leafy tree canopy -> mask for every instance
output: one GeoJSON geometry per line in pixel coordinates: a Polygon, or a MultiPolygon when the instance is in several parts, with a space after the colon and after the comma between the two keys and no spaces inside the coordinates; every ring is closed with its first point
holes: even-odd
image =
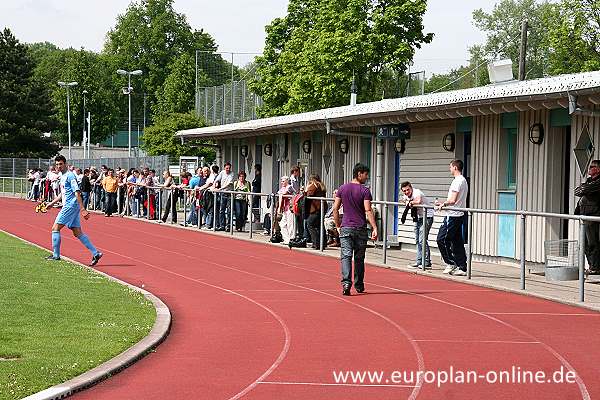
{"type": "Polygon", "coordinates": [[[202,147],[192,147],[188,144],[182,145],[180,139],[174,136],[180,130],[191,129],[204,126],[203,120],[195,117],[193,114],[171,113],[173,114],[162,115],[155,121],[154,125],[147,127],[141,139],[142,141],[141,147],[150,155],[167,155],[176,157],[185,155],[205,157],[207,161],[211,161],[215,159],[215,153],[212,148],[202,147]]]}
{"type": "Polygon", "coordinates": [[[25,45],[21,44],[8,29],[4,29],[0,34],[0,157],[33,157],[48,158],[53,156],[61,149],[42,134],[51,131],[57,122],[52,118],[54,113],[46,89],[34,75],[34,61],[25,45]]]}
{"type": "Polygon", "coordinates": [[[384,71],[404,73],[414,54],[416,48],[432,40],[433,34],[423,34],[422,17],[426,9],[426,0],[290,0],[286,17],[276,19],[266,27],[266,38],[264,54],[256,59],[258,79],[252,84],[253,91],[262,96],[264,104],[259,113],[263,116],[288,114],[347,104],[349,99],[350,86],[354,75],[358,81],[360,101],[369,101],[381,98],[384,71]]]}

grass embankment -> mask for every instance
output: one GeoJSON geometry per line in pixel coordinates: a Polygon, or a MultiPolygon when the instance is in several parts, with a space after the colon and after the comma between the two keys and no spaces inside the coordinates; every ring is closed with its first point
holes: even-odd
{"type": "Polygon", "coordinates": [[[80,266],[64,261],[49,261],[43,260],[49,253],[0,232],[0,399],[18,399],[67,380],[84,372],[119,354],[146,336],[153,326],[156,315],[152,304],[139,293],[123,286],[80,266]]]}

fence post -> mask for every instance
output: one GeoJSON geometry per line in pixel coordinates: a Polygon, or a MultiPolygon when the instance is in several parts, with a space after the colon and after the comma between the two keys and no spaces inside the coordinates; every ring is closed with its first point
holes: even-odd
{"type": "Polygon", "coordinates": [[[149,190],[150,190],[148,186],[146,186],[146,200],[147,204],[146,209],[146,214],[147,220],[150,220],[150,203],[151,205],[149,194],[149,190]]]}
{"type": "Polygon", "coordinates": [[[171,223],[175,222],[174,221],[174,218],[176,218],[176,204],[177,204],[175,200],[175,191],[174,191],[171,186],[170,190],[171,206],[171,223]]]}
{"type": "Polygon", "coordinates": [[[579,301],[584,303],[585,299],[585,290],[584,286],[585,282],[585,275],[584,277],[585,269],[585,238],[586,240],[585,231],[585,221],[580,220],[579,235],[579,288],[579,301]]]}
{"type": "MultiPolygon", "coordinates": [[[[428,235],[427,216],[427,208],[423,207],[422,210],[423,212],[421,232],[421,246],[422,250],[421,257],[421,263],[422,271],[426,271],[426,264],[427,242],[428,235]]],[[[416,223],[418,223],[418,219],[417,221],[416,223]]]]}
{"type": "Polygon", "coordinates": [[[322,198],[320,201],[320,220],[319,224],[320,250],[322,253],[324,250],[325,245],[324,240],[325,242],[324,233],[324,201],[322,198]]]}
{"type": "Polygon", "coordinates": [[[252,239],[253,237],[253,211],[254,211],[252,207],[253,203],[253,198],[254,198],[252,194],[250,194],[249,197],[249,203],[247,206],[248,208],[248,205],[250,210],[249,221],[249,238],[252,239]]]}
{"type": "Polygon", "coordinates": [[[157,219],[160,221],[162,221],[162,210],[163,198],[163,194],[164,192],[162,188],[159,188],[157,192],[158,194],[158,212],[157,219]]]}
{"type": "Polygon", "coordinates": [[[13,158],[12,161],[12,191],[14,195],[15,193],[15,158],[13,158]]]}
{"type": "Polygon", "coordinates": [[[270,195],[271,199],[272,199],[271,204],[271,227],[270,232],[272,237],[274,233],[275,222],[276,224],[275,205],[276,197],[272,195],[270,195]]]}
{"type": "Polygon", "coordinates": [[[388,229],[387,223],[388,215],[388,204],[384,204],[384,215],[382,219],[384,226],[383,248],[383,264],[387,264],[387,259],[388,229]]]}
{"type": "Polygon", "coordinates": [[[230,209],[229,224],[230,234],[233,235],[234,233],[233,225],[234,209],[234,196],[231,192],[230,194],[230,209]]]}
{"type": "Polygon", "coordinates": [[[119,186],[118,185],[117,196],[117,213],[120,217],[121,216],[120,203],[121,203],[120,200],[121,187],[119,186]]]}
{"type": "Polygon", "coordinates": [[[525,277],[526,245],[526,216],[523,214],[521,214],[521,243],[520,266],[520,272],[521,290],[525,290],[525,277]]]}
{"type": "MultiPolygon", "coordinates": [[[[187,218],[188,214],[187,209],[187,195],[185,190],[183,189],[181,189],[184,194],[183,199],[183,203],[184,219],[183,226],[186,227],[187,227],[187,218]]],[[[190,214],[191,212],[191,207],[190,209],[190,214]]]]}
{"type": "Polygon", "coordinates": [[[203,203],[199,200],[196,209],[196,202],[197,198],[201,195],[201,192],[196,189],[196,191],[194,191],[194,204],[193,206],[196,212],[197,218],[197,228],[201,230],[202,222],[202,213],[204,212],[204,208],[202,207],[203,203]]]}
{"type": "Polygon", "coordinates": [[[469,248],[467,263],[468,261],[467,268],[467,279],[471,279],[472,269],[473,242],[472,244],[473,238],[472,232],[473,230],[473,225],[472,221],[473,217],[473,213],[472,212],[468,212],[468,250],[469,248]]]}
{"type": "Polygon", "coordinates": [[[217,204],[218,192],[214,191],[216,192],[213,192],[213,213],[212,228],[213,232],[216,232],[217,222],[217,204]]]}

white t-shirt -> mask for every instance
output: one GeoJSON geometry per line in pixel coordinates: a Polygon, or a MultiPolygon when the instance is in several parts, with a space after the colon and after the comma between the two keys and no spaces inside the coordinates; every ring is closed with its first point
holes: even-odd
{"type": "Polygon", "coordinates": [[[220,188],[224,190],[231,190],[233,189],[233,185],[234,175],[231,171],[228,175],[223,169],[215,179],[216,182],[217,180],[220,184],[220,188]]]}
{"type": "MultiPolygon", "coordinates": [[[[466,203],[468,192],[468,185],[466,180],[463,175],[459,175],[454,178],[451,184],[448,194],[450,196],[454,192],[458,193],[456,202],[452,207],[462,208],[466,208],[467,204],[466,203]]],[[[448,210],[446,213],[447,216],[454,217],[460,217],[464,215],[464,213],[460,211],[454,211],[448,210]]]]}
{"type": "MultiPolygon", "coordinates": [[[[422,198],[421,199],[421,204],[428,206],[432,206],[430,199],[425,196],[423,192],[419,189],[413,188],[413,192],[411,197],[404,195],[403,196],[404,201],[411,201],[418,197],[422,198]]],[[[427,217],[434,217],[434,210],[428,207],[427,212],[427,217]]],[[[423,214],[423,208],[417,207],[417,215],[422,218],[423,214]]]]}

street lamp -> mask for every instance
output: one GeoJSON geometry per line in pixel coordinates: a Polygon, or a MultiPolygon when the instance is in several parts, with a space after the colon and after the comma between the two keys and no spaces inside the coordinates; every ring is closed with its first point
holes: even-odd
{"type": "Polygon", "coordinates": [[[82,125],[83,133],[82,139],[83,143],[83,158],[86,158],[86,144],[89,139],[86,134],[86,96],[88,93],[87,89],[82,91],[83,97],[83,127],[82,125]]]}
{"type": "Polygon", "coordinates": [[[79,83],[75,82],[68,82],[68,83],[60,81],[58,84],[61,88],[66,88],[67,92],[67,106],[68,128],[68,158],[71,159],[71,139],[70,118],[70,95],[69,88],[75,86],[79,83]]]}
{"type": "Polygon", "coordinates": [[[123,93],[128,95],[129,112],[128,123],[128,156],[131,157],[131,94],[132,90],[131,83],[131,75],[141,75],[142,71],[140,70],[128,71],[120,69],[116,71],[118,75],[128,75],[128,85],[127,90],[124,90],[123,93]]]}

